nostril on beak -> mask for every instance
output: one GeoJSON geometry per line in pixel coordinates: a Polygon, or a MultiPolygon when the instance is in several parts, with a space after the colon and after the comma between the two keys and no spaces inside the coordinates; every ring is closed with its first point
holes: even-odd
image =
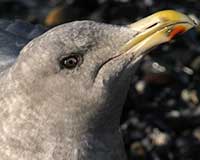
{"type": "Polygon", "coordinates": [[[149,29],[157,25],[159,23],[157,22],[147,27],[146,29],[149,29]]]}

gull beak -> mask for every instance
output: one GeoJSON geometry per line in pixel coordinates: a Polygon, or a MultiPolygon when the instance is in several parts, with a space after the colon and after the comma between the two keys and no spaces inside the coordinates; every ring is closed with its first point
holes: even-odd
{"type": "Polygon", "coordinates": [[[142,19],[132,24],[128,25],[128,28],[133,30],[137,32],[136,36],[135,36],[124,45],[121,49],[121,53],[129,53],[133,54],[135,58],[142,56],[148,51],[152,48],[162,43],[168,42],[174,38],[177,34],[180,34],[185,32],[194,27],[198,27],[197,21],[179,12],[171,10],[167,10],[165,11],[161,11],[142,19]]]}

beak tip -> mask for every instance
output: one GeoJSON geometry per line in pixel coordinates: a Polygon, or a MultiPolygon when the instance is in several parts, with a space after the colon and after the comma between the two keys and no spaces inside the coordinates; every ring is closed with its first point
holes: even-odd
{"type": "Polygon", "coordinates": [[[193,22],[195,27],[200,28],[200,21],[196,16],[192,14],[193,15],[189,15],[189,16],[193,22]]]}

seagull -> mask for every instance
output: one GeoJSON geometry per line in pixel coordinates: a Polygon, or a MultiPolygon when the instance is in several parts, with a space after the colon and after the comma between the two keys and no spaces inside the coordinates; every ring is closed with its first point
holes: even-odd
{"type": "Polygon", "coordinates": [[[159,12],[126,26],[121,26],[99,23],[91,21],[77,21],[64,24],[51,29],[43,34],[33,39],[20,51],[19,55],[14,61],[0,72],[0,160],[126,160],[126,155],[119,127],[120,121],[120,116],[130,83],[139,60],[152,48],[162,43],[168,42],[178,34],[186,31],[196,26],[194,20],[179,12],[171,10],[167,10],[159,12]]]}

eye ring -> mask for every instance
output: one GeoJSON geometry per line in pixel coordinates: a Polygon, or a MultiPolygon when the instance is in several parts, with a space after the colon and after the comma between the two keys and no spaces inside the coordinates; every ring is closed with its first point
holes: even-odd
{"type": "Polygon", "coordinates": [[[82,57],[79,55],[77,55],[73,54],[75,55],[66,56],[61,58],[59,62],[61,70],[62,69],[73,69],[78,65],[82,62],[81,61],[82,57]]]}

